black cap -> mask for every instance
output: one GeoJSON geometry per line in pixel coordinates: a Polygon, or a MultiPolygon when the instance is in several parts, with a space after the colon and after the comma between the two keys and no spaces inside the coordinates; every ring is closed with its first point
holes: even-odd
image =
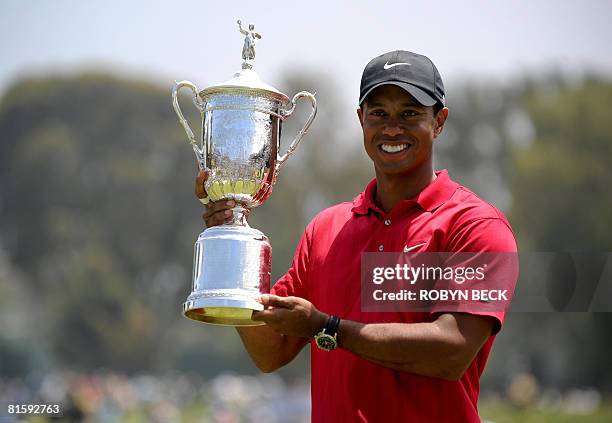
{"type": "Polygon", "coordinates": [[[366,65],[361,80],[359,105],[361,105],[365,98],[376,88],[383,85],[391,84],[401,87],[414,97],[418,102],[425,106],[432,106],[438,102],[445,106],[445,91],[441,77],[436,67],[428,57],[408,51],[398,50],[378,56],[373,59],[366,65]]]}

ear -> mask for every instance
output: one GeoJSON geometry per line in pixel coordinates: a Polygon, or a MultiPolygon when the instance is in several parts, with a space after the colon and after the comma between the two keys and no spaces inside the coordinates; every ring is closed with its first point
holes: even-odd
{"type": "Polygon", "coordinates": [[[359,107],[358,109],[357,107],[357,112],[358,118],[362,127],[363,127],[363,111],[361,107],[359,107]]]}
{"type": "Polygon", "coordinates": [[[440,110],[436,116],[434,118],[435,121],[434,138],[438,137],[442,132],[444,127],[445,122],[448,117],[448,115],[449,111],[447,107],[444,107],[444,108],[440,110]]]}

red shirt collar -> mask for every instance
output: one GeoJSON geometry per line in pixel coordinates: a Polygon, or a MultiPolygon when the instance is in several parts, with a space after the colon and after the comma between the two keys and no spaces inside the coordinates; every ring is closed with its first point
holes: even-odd
{"type": "MultiPolygon", "coordinates": [[[[437,178],[427,186],[418,194],[413,198],[401,201],[393,210],[409,208],[417,204],[424,210],[431,212],[449,200],[456,190],[458,184],[450,179],[446,170],[436,172],[437,178]]],[[[376,179],[373,179],[367,186],[364,192],[360,193],[353,201],[353,206],[352,211],[357,214],[367,214],[370,209],[380,214],[385,214],[375,203],[374,199],[377,183],[376,179]]]]}

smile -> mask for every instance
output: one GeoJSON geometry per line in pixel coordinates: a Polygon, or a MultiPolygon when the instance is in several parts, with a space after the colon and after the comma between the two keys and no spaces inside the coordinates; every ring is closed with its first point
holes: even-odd
{"type": "Polygon", "coordinates": [[[397,153],[404,150],[410,146],[409,144],[381,144],[380,147],[384,152],[391,153],[397,153]]]}

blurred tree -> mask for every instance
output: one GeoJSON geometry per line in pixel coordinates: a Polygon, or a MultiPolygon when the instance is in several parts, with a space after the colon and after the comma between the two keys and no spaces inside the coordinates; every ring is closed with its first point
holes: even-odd
{"type": "Polygon", "coordinates": [[[608,124],[612,95],[612,83],[608,80],[602,80],[591,77],[578,84],[566,82],[562,79],[552,77],[544,85],[531,83],[526,90],[522,100],[526,111],[533,121],[536,134],[535,140],[527,146],[514,148],[515,168],[512,177],[513,206],[511,214],[512,218],[521,222],[520,243],[525,247],[542,251],[612,251],[612,221],[610,215],[612,208],[612,197],[608,190],[612,181],[612,132],[608,124]]]}
{"type": "Polygon", "coordinates": [[[476,83],[472,81],[451,81],[448,85],[448,98],[449,116],[443,133],[435,142],[435,160],[436,168],[447,168],[454,179],[504,211],[509,207],[511,200],[507,179],[511,163],[508,152],[513,140],[513,131],[507,131],[508,119],[516,114],[516,91],[493,84],[476,83]]]}
{"type": "MultiPolygon", "coordinates": [[[[609,252],[612,248],[612,222],[610,215],[612,200],[608,190],[612,182],[612,131],[607,122],[612,103],[612,81],[588,75],[582,80],[569,80],[557,75],[551,75],[544,80],[526,81],[520,101],[533,124],[535,136],[531,142],[515,144],[512,153],[514,165],[510,180],[513,198],[510,218],[515,224],[516,235],[523,251],[584,251],[582,268],[585,278],[569,281],[555,280],[549,288],[554,291],[567,288],[560,284],[579,282],[573,300],[577,300],[586,284],[595,288],[608,256],[597,252],[609,252]]],[[[612,341],[603,334],[612,332],[612,319],[609,313],[565,313],[518,314],[511,317],[516,323],[515,337],[527,337],[520,342],[523,365],[535,373],[548,386],[567,387],[579,384],[591,384],[608,390],[612,389],[612,366],[606,357],[612,350],[612,341]],[[538,330],[532,330],[536,321],[538,330]]]]}
{"type": "Polygon", "coordinates": [[[201,208],[193,198],[194,161],[172,113],[168,91],[149,84],[119,80],[105,75],[89,74],[74,78],[53,78],[23,81],[14,85],[5,95],[0,105],[0,235],[11,261],[23,274],[29,293],[28,307],[41,319],[39,331],[49,341],[59,363],[85,369],[104,367],[127,371],[172,366],[176,353],[172,341],[175,335],[171,329],[180,319],[180,303],[187,292],[191,270],[191,242],[201,226],[199,218],[201,208]]]}

